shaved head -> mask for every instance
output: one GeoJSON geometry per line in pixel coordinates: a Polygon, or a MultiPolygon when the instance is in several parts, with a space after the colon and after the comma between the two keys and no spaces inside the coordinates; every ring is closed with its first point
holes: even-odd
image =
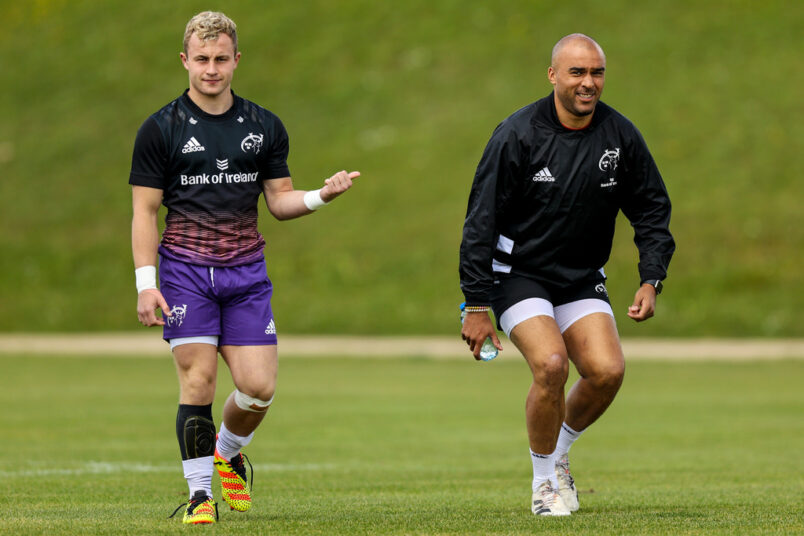
{"type": "Polygon", "coordinates": [[[590,37],[581,33],[573,33],[562,38],[556,43],[552,50],[551,59],[551,66],[555,69],[557,65],[558,58],[565,47],[570,44],[576,44],[596,49],[603,59],[604,64],[605,62],[605,55],[599,44],[590,37]]]}
{"type": "Polygon", "coordinates": [[[592,39],[584,34],[574,33],[564,37],[557,42],[552,51],[551,64],[548,70],[548,77],[554,88],[555,104],[559,120],[566,126],[572,128],[583,128],[589,124],[596,105],[603,90],[605,80],[606,60],[602,48],[592,39]]]}

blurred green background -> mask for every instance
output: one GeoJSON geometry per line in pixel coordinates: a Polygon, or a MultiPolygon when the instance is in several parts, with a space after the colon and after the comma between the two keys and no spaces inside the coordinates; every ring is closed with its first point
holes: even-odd
{"type": "Polygon", "coordinates": [[[459,292],[457,268],[461,228],[474,169],[492,129],[509,113],[549,93],[546,71],[551,47],[562,36],[579,30],[596,38],[608,55],[607,82],[603,100],[629,117],[642,131],[663,174],[674,205],[672,227],[678,246],[655,320],[637,326],[624,315],[638,283],[632,233],[622,217],[608,271],[611,297],[623,336],[803,336],[804,235],[802,165],[804,127],[802,43],[804,3],[779,1],[542,2],[515,0],[499,3],[461,0],[261,2],[135,1],[0,1],[3,90],[0,95],[0,331],[96,331],[137,329],[133,269],[130,251],[130,188],[127,183],[134,135],[146,117],[180,94],[188,80],[178,58],[185,23],[197,11],[220,8],[237,22],[242,58],[233,86],[237,93],[279,114],[291,135],[290,166],[297,189],[316,189],[333,171],[359,169],[363,175],[352,192],[310,218],[278,223],[262,207],[260,229],[266,237],[269,272],[274,284],[278,328],[284,333],[457,334],[459,292]]]}

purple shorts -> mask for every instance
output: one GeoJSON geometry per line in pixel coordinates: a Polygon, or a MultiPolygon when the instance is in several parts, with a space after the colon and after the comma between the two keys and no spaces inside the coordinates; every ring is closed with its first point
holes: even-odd
{"type": "Polygon", "coordinates": [[[272,295],[272,284],[266,273],[265,259],[249,264],[231,267],[210,267],[190,264],[160,256],[159,271],[160,289],[171,309],[172,317],[165,316],[164,339],[206,336],[218,336],[218,345],[277,345],[276,330],[270,302],[272,295]]]}

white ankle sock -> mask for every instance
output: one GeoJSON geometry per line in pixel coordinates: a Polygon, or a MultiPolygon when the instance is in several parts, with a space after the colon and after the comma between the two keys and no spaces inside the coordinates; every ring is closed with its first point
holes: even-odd
{"type": "Polygon", "coordinates": [[[212,492],[211,485],[213,470],[213,456],[207,456],[205,457],[188,459],[182,461],[184,476],[187,481],[191,498],[197,490],[202,490],[206,493],[208,497],[213,497],[212,492]]]}
{"type": "Polygon", "coordinates": [[[221,456],[226,460],[230,460],[238,454],[244,447],[250,443],[254,435],[254,432],[245,437],[236,435],[227,429],[224,423],[221,423],[216,445],[216,449],[221,456]]]}
{"type": "Polygon", "coordinates": [[[557,442],[555,454],[556,460],[567,453],[572,445],[581,435],[584,431],[575,431],[565,423],[562,423],[560,433],[557,442]]]}
{"type": "Polygon", "coordinates": [[[542,483],[549,480],[553,488],[558,489],[558,484],[555,472],[555,453],[547,455],[534,453],[531,448],[530,452],[533,469],[533,474],[532,489],[534,493],[542,483]]]}

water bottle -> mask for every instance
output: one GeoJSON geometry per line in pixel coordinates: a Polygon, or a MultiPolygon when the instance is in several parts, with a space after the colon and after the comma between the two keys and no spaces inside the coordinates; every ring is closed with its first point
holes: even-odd
{"type": "MultiPolygon", "coordinates": [[[[491,338],[492,337],[487,337],[481,347],[480,354],[481,361],[490,361],[497,357],[498,351],[491,338]]],[[[461,310],[460,318],[462,325],[468,313],[465,310],[465,302],[460,304],[460,312],[461,310]]]]}

